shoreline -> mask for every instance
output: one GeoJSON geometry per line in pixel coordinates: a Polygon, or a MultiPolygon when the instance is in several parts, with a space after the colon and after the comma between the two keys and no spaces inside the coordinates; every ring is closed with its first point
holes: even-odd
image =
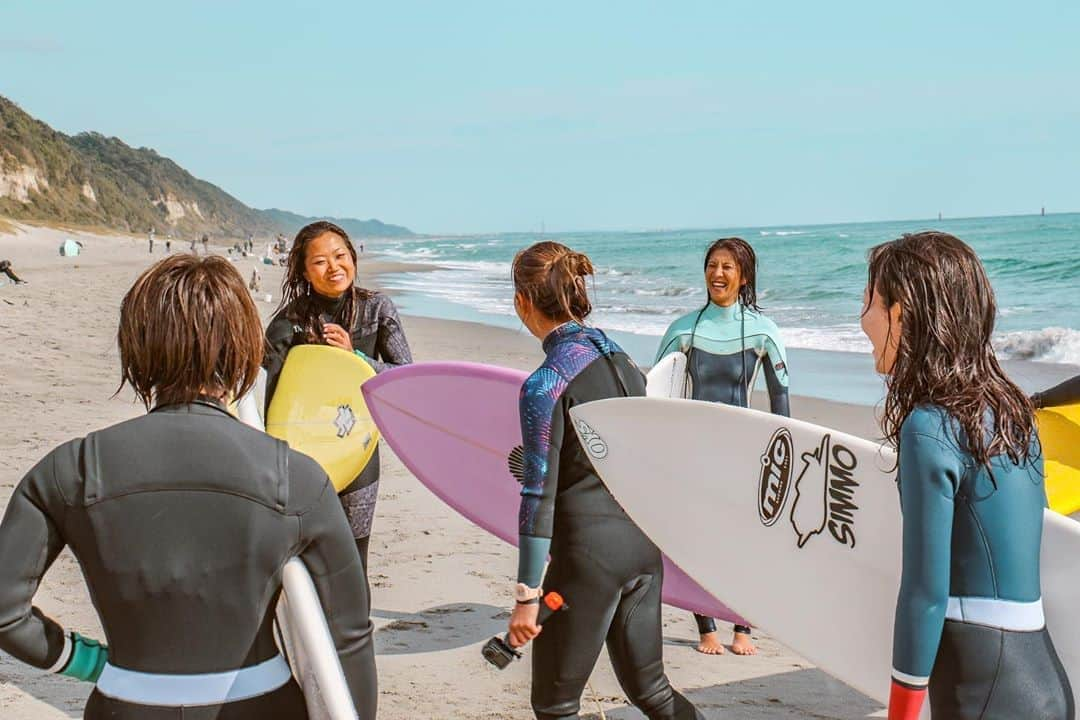
{"type": "MultiPolygon", "coordinates": [[[[884,380],[874,372],[872,357],[869,353],[797,347],[787,347],[788,364],[791,369],[791,395],[875,408],[884,397],[884,380]]],[[[385,275],[429,272],[435,270],[453,270],[444,266],[422,263],[403,263],[380,256],[377,249],[366,253],[360,264],[369,266],[358,270],[358,276],[395,298],[403,316],[450,322],[464,322],[515,334],[511,327],[521,324],[509,316],[483,313],[466,306],[430,297],[414,290],[384,290],[378,278],[385,275]],[[404,264],[412,267],[402,270],[404,264]]],[[[1007,374],[1028,394],[1043,390],[1080,373],[1080,364],[1059,363],[1031,360],[1002,359],[1000,363],[1007,374]]],[[[608,331],[643,369],[650,367],[660,336],[622,331],[608,331]]],[[[764,382],[759,379],[754,394],[761,394],[764,382]]]]}

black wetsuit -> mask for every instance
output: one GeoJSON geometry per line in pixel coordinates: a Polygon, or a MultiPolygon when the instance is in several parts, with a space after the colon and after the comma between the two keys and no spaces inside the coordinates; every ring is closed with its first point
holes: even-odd
{"type": "Polygon", "coordinates": [[[661,607],[662,565],[660,550],[634,524],[602,484],[572,428],[568,408],[593,400],[645,393],[644,377],[626,354],[599,331],[570,322],[554,330],[542,343],[548,359],[523,384],[520,409],[524,447],[523,485],[519,521],[520,547],[518,580],[532,587],[540,585],[545,559],[550,551],[551,561],[542,584],[545,589],[561,592],[572,609],[552,619],[533,643],[532,703],[537,719],[577,718],[582,693],[605,641],[618,679],[631,702],[652,719],[678,720],[701,717],[692,704],[672,688],[663,670],[661,607]]]}
{"type": "MultiPolygon", "coordinates": [[[[0,649],[39,668],[57,667],[69,644],[62,628],[30,603],[42,578],[63,548],[69,545],[80,564],[108,640],[109,667],[136,673],[136,693],[140,674],[175,676],[229,672],[280,661],[272,627],[284,562],[297,555],[306,563],[324,607],[347,680],[361,719],[375,718],[377,689],[369,600],[359,557],[329,478],[313,460],[288,448],[286,444],[242,424],[217,403],[203,402],[165,407],[61,445],[39,462],[14,490],[0,528],[0,649]]],[[[103,674],[87,704],[85,718],[185,720],[219,718],[307,717],[303,697],[285,668],[286,680],[246,699],[191,708],[107,696],[103,674]]],[[[144,677],[146,693],[154,684],[144,677]]]]}
{"type": "Polygon", "coordinates": [[[1035,394],[1032,399],[1036,406],[1041,408],[1074,404],[1080,403],[1080,374],[1063,382],[1047,390],[1035,394]]]}
{"type": "MultiPolygon", "coordinates": [[[[353,292],[357,293],[359,306],[353,327],[349,331],[353,347],[378,372],[412,362],[411,353],[396,309],[389,297],[380,293],[353,288],[353,292]]],[[[339,494],[366,568],[368,545],[377,498],[380,469],[379,452],[377,447],[365,469],[339,494]]],[[[295,308],[299,304],[295,301],[274,316],[266,329],[267,349],[263,363],[267,373],[265,404],[269,408],[288,350],[297,345],[309,343],[309,339],[295,317],[295,308]]],[[[335,300],[312,295],[319,307],[322,320],[345,326],[343,315],[345,295],[335,300]]]]}

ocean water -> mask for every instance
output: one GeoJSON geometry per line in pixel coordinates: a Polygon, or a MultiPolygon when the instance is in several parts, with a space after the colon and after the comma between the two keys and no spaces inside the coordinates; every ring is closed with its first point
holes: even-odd
{"type": "Polygon", "coordinates": [[[629,232],[525,233],[384,240],[375,249],[391,258],[436,266],[434,271],[387,275],[379,282],[398,292],[405,311],[431,316],[478,321],[506,327],[519,327],[512,305],[511,261],[516,251],[539,239],[555,239],[589,255],[597,269],[593,290],[594,324],[617,333],[639,361],[649,363],[657,341],[672,320],[704,303],[703,252],[715,238],[735,235],[750,241],[758,255],[758,298],[764,312],[776,322],[788,348],[866,354],[871,348],[858,327],[862,295],[866,280],[866,251],[874,245],[920,229],[940,229],[966,240],[981,256],[997,294],[999,309],[995,346],[1002,359],[1080,365],[1080,214],[749,228],[745,227],[629,232]]]}

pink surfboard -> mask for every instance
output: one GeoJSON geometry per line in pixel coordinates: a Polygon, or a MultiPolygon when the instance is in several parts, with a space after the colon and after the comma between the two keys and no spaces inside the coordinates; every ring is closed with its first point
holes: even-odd
{"type": "MultiPolygon", "coordinates": [[[[386,371],[365,382],[362,388],[367,406],[385,440],[416,478],[458,513],[503,540],[516,546],[518,538],[518,512],[521,487],[508,470],[507,459],[511,450],[522,442],[518,409],[519,391],[528,374],[507,368],[465,362],[434,362],[413,364],[386,371]]],[[[750,624],[713,597],[664,556],[664,603],[705,615],[741,624],[750,624]]]]}

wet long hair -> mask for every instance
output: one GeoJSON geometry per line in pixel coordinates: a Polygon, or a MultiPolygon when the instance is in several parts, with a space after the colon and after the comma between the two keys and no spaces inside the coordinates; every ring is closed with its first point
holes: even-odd
{"type": "MultiPolygon", "coordinates": [[[[744,306],[752,309],[759,313],[761,309],[757,303],[756,284],[756,273],[757,265],[756,254],[750,244],[742,238],[737,237],[719,238],[712,243],[706,251],[703,262],[703,272],[708,269],[709,262],[713,254],[721,250],[727,250],[732,254],[740,269],[741,277],[747,282],[739,288],[738,301],[744,306]]],[[[707,295],[705,307],[708,307],[709,300],[707,295]]]]}
{"type": "Polygon", "coordinates": [[[955,437],[977,463],[988,467],[992,457],[1004,454],[1016,465],[1028,460],[1035,428],[1033,408],[1025,394],[1005,375],[990,344],[996,317],[995,295],[982,264],[971,247],[949,233],[925,230],[882,244],[870,249],[867,291],[871,302],[876,291],[888,309],[900,302],[901,317],[895,364],[887,378],[887,392],[881,422],[886,439],[898,448],[902,424],[915,407],[926,403],[941,406],[959,425],[965,438],[955,437]]]}
{"type": "MultiPolygon", "coordinates": [[[[304,276],[307,248],[310,242],[326,233],[335,234],[344,241],[355,267],[358,261],[357,253],[345,230],[330,221],[316,221],[305,226],[297,233],[288,257],[286,273],[282,282],[282,297],[276,313],[284,312],[285,317],[301,328],[310,343],[325,343],[319,297],[309,281],[304,276]]],[[[370,296],[371,292],[354,285],[347,293],[344,303],[341,321],[345,331],[351,333],[359,312],[360,302],[370,296]]]]}
{"type": "Polygon", "coordinates": [[[254,387],[263,355],[262,327],[258,311],[241,275],[231,263],[219,256],[200,257],[190,254],[176,254],[159,261],[141,274],[122,299],[117,339],[121,370],[120,388],[129,384],[148,409],[152,406],[192,402],[204,394],[239,397],[254,387]]]}
{"type": "Polygon", "coordinates": [[[585,278],[594,274],[594,267],[589,257],[555,241],[542,241],[518,252],[515,256],[512,266],[512,277],[516,291],[529,300],[538,310],[551,319],[562,322],[573,320],[581,322],[592,312],[592,306],[588,295],[585,278]]]}

